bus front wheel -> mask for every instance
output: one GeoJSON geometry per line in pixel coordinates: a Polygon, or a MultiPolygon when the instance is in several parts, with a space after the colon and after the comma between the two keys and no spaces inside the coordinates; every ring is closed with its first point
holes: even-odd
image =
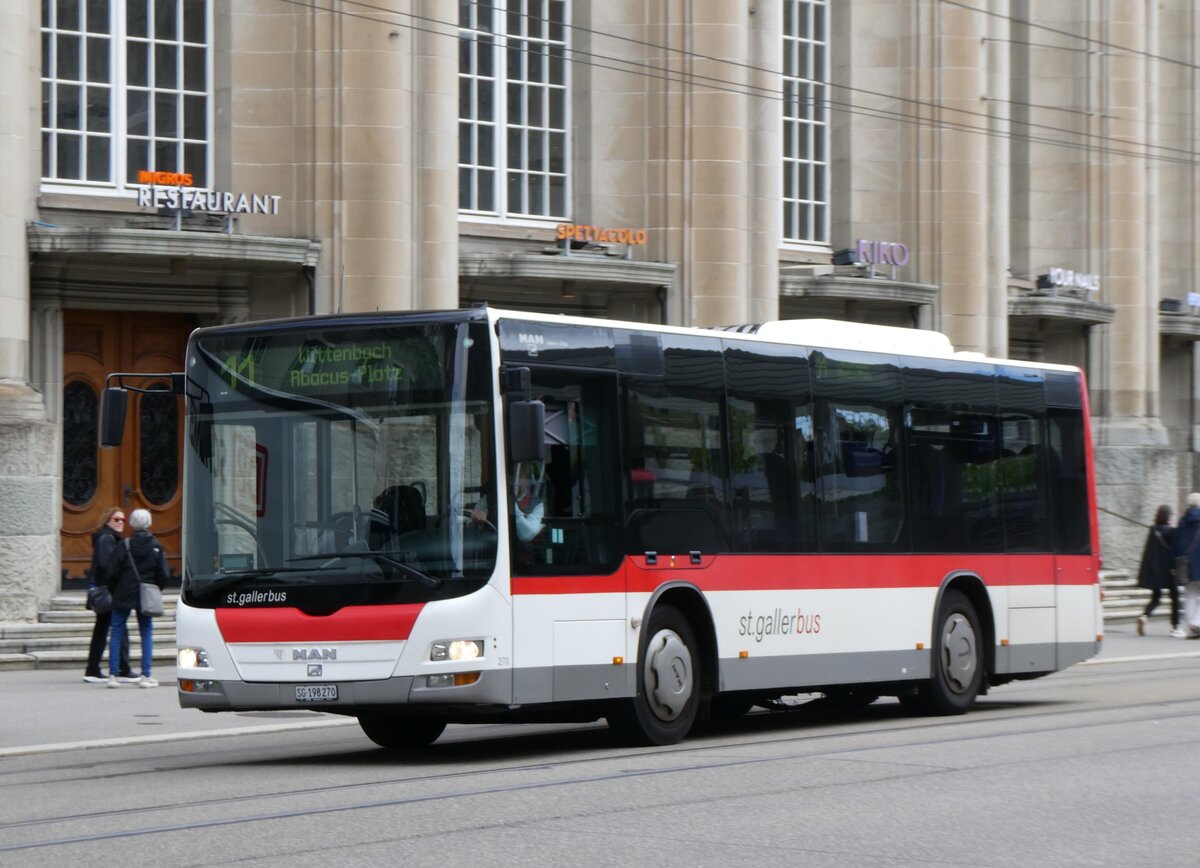
{"type": "Polygon", "coordinates": [[[361,728],[366,736],[377,745],[394,750],[413,750],[425,747],[431,744],[442,734],[446,725],[445,721],[436,718],[418,717],[377,712],[359,715],[358,720],[361,728]]]}
{"type": "Polygon", "coordinates": [[[660,606],[653,611],[646,626],[645,639],[637,670],[637,694],[634,699],[621,703],[608,716],[609,725],[619,734],[633,743],[647,745],[664,745],[677,743],[687,735],[696,719],[701,691],[700,655],[694,633],[689,622],[679,610],[670,606],[660,606]]]}
{"type": "Polygon", "coordinates": [[[968,710],[979,694],[984,671],[978,616],[972,603],[960,590],[949,590],[943,595],[935,625],[933,656],[931,662],[932,670],[930,680],[920,687],[916,696],[904,703],[905,707],[939,715],[961,714],[968,710]]]}

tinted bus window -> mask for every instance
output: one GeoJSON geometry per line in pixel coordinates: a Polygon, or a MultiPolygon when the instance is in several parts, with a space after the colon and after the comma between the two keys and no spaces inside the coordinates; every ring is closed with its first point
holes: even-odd
{"type": "Polygon", "coordinates": [[[718,341],[690,339],[668,346],[675,336],[663,336],[665,377],[624,376],[625,406],[625,460],[629,497],[627,507],[627,546],[630,553],[646,552],[673,553],[729,551],[724,431],[721,423],[724,376],[718,341]]]}
{"type": "Polygon", "coordinates": [[[1088,503],[1087,470],[1082,409],[1049,408],[1048,416],[1051,468],[1057,474],[1051,489],[1054,506],[1055,551],[1064,554],[1087,554],[1091,552],[1088,503]]]}
{"type": "Polygon", "coordinates": [[[813,353],[817,456],[816,463],[821,545],[825,551],[909,551],[905,520],[905,500],[899,463],[902,410],[899,370],[894,360],[879,361],[856,354],[813,353]]]}
{"type": "Polygon", "coordinates": [[[999,456],[997,422],[994,415],[913,408],[908,413],[907,466],[914,550],[921,552],[994,552],[1004,550],[1004,539],[999,478],[999,456]]]}
{"type": "Polygon", "coordinates": [[[1002,455],[999,466],[1003,506],[1006,549],[1010,552],[1050,551],[1050,526],[1047,505],[1047,477],[1049,462],[1041,419],[1023,414],[1005,414],[1002,420],[1002,455]]]}
{"type": "Polygon", "coordinates": [[[816,550],[812,407],[809,392],[807,360],[790,347],[730,346],[725,353],[729,398],[728,410],[735,546],[742,551],[795,552],[816,550]]]}

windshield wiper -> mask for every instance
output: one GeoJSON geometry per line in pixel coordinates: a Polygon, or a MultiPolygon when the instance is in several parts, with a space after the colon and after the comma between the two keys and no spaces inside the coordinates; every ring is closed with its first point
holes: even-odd
{"type": "Polygon", "coordinates": [[[415,579],[427,587],[436,589],[441,587],[443,583],[441,579],[430,575],[392,556],[404,554],[403,552],[344,550],[298,557],[288,559],[288,561],[295,561],[319,559],[354,558],[368,558],[390,565],[411,578],[415,579]]]}

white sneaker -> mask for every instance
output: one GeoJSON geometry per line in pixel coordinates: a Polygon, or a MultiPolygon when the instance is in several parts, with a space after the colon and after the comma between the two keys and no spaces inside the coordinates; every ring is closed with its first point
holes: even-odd
{"type": "Polygon", "coordinates": [[[107,688],[120,688],[120,683],[115,676],[110,676],[107,680],[107,688]]]}
{"type": "Polygon", "coordinates": [[[97,683],[95,684],[105,683],[108,681],[107,677],[100,675],[84,675],[82,680],[87,683],[97,683]]]}
{"type": "Polygon", "coordinates": [[[155,688],[160,685],[157,680],[149,676],[143,676],[139,682],[138,686],[141,688],[155,688]]]}
{"type": "Polygon", "coordinates": [[[1146,616],[1142,615],[1137,618],[1136,623],[1136,629],[1139,636],[1145,636],[1145,628],[1148,620],[1146,616]]]}
{"type": "Polygon", "coordinates": [[[1188,638],[1188,633],[1182,629],[1178,627],[1171,630],[1169,635],[1174,638],[1188,638]]]}

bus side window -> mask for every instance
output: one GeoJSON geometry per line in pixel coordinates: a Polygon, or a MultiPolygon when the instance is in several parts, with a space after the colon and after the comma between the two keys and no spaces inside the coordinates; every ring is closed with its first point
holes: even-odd
{"type": "Polygon", "coordinates": [[[1044,437],[1043,420],[1032,416],[1009,414],[1002,421],[1002,446],[1005,454],[1000,463],[1000,478],[1003,506],[1006,550],[1010,552],[1038,552],[1050,550],[1050,526],[1047,507],[1047,476],[1050,460],[1044,437]]]}
{"type": "Polygon", "coordinates": [[[823,548],[829,551],[908,551],[904,522],[904,495],[900,483],[898,440],[900,408],[838,402],[818,402],[819,437],[824,439],[817,483],[823,548]]]}

